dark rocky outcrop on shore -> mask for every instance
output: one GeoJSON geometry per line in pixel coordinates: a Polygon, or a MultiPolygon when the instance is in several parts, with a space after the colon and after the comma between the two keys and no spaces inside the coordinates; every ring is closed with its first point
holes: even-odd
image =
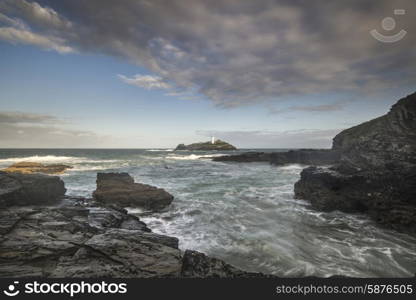
{"type": "Polygon", "coordinates": [[[215,157],[214,156],[213,161],[231,162],[268,162],[274,165],[296,164],[315,165],[330,165],[336,163],[340,157],[340,152],[328,149],[301,149],[297,150],[291,150],[284,152],[249,152],[236,155],[230,155],[215,157]]]}
{"type": "Polygon", "coordinates": [[[73,167],[67,165],[61,164],[44,164],[33,162],[20,162],[13,164],[2,171],[12,173],[33,174],[33,173],[56,174],[62,174],[65,170],[70,169],[73,167]]]}
{"type": "Polygon", "coordinates": [[[175,149],[175,151],[178,150],[186,150],[193,151],[197,150],[210,151],[214,150],[221,151],[236,150],[238,149],[234,146],[224,141],[220,140],[216,140],[214,143],[210,142],[192,143],[194,144],[187,145],[183,144],[179,144],[175,149]]]}
{"type": "Polygon", "coordinates": [[[223,261],[215,258],[209,257],[202,253],[195,251],[190,250],[186,250],[183,256],[182,270],[181,271],[182,277],[197,278],[264,278],[269,277],[271,278],[275,276],[262,274],[263,273],[246,272],[236,268],[231,265],[227,264],[223,261]]]}
{"type": "Polygon", "coordinates": [[[160,210],[171,204],[173,196],[164,190],[159,188],[144,184],[139,183],[135,183],[133,178],[128,173],[97,173],[97,188],[93,194],[94,199],[105,204],[114,204],[123,207],[138,207],[150,210],[160,210]]]}
{"type": "Polygon", "coordinates": [[[334,138],[333,149],[341,153],[340,162],[329,168],[306,168],[301,174],[301,180],[295,184],[295,197],[311,201],[312,205],[318,209],[329,211],[338,210],[349,212],[364,212],[368,214],[381,224],[399,230],[409,232],[416,232],[416,93],[398,101],[386,115],[343,131],[334,138]]]}
{"type": "Polygon", "coordinates": [[[11,173],[1,172],[0,170],[0,207],[4,207],[12,205],[20,206],[38,204],[36,205],[45,204],[57,203],[60,199],[65,194],[66,190],[64,186],[64,182],[57,176],[51,176],[40,174],[29,174],[11,173]]]}
{"type": "MultiPolygon", "coordinates": [[[[40,194],[37,190],[48,189],[45,185],[57,181],[63,184],[57,177],[42,175],[16,174],[0,173],[0,183],[1,191],[13,191],[18,187],[24,191],[3,202],[0,212],[0,278],[20,277],[83,278],[156,278],[168,277],[172,278],[189,277],[261,277],[266,275],[244,272],[218,259],[212,258],[200,253],[188,250],[183,253],[178,247],[178,238],[153,233],[140,219],[114,204],[109,205],[92,199],[62,197],[58,194],[40,194]],[[46,198],[59,205],[44,206],[46,198]]],[[[125,187],[129,192],[134,180],[127,174],[115,174],[111,173],[98,175],[100,184],[106,180],[125,181],[125,187]]],[[[123,193],[123,185],[117,185],[118,192],[123,193]]]]}

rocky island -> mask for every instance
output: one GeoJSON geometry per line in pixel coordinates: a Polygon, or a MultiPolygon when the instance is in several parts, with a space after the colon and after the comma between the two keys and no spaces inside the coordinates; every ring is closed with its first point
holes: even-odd
{"type": "Polygon", "coordinates": [[[197,150],[210,151],[214,150],[221,151],[236,150],[238,149],[234,146],[224,141],[217,139],[217,140],[209,142],[194,143],[192,144],[187,145],[183,144],[179,144],[175,149],[175,151],[178,150],[187,150],[192,151],[197,150]]]}

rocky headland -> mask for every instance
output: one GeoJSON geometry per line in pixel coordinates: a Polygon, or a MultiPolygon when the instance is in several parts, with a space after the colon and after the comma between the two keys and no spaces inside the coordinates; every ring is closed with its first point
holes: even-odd
{"type": "Polygon", "coordinates": [[[164,190],[136,183],[127,173],[99,174],[97,178],[97,189],[94,195],[95,199],[73,198],[65,196],[64,182],[58,177],[39,174],[24,174],[0,172],[0,277],[43,277],[60,278],[64,277],[85,278],[136,278],[165,277],[176,278],[197,277],[201,278],[216,277],[269,277],[263,274],[244,272],[222,261],[192,250],[180,251],[177,238],[154,233],[136,216],[129,214],[122,206],[133,205],[151,209],[155,207],[165,206],[172,201],[172,196],[164,190]]]}
{"type": "Polygon", "coordinates": [[[60,174],[64,173],[67,169],[71,169],[73,167],[68,165],[60,164],[44,164],[33,162],[20,162],[11,165],[3,170],[4,172],[13,173],[31,174],[35,173],[54,174],[60,174]]]}
{"type": "Polygon", "coordinates": [[[211,142],[207,142],[195,143],[187,145],[183,144],[179,144],[175,149],[175,151],[180,150],[196,151],[194,150],[210,151],[214,150],[221,151],[236,150],[238,149],[234,146],[224,141],[218,139],[213,143],[211,142]]]}
{"type": "Polygon", "coordinates": [[[360,212],[368,214],[378,223],[401,231],[416,233],[416,92],[398,101],[386,115],[380,117],[343,131],[333,139],[333,150],[340,153],[340,160],[330,168],[312,167],[304,169],[301,174],[301,178],[295,185],[295,197],[297,198],[309,200],[315,208],[326,211],[339,210],[347,212],[360,212]]]}
{"type": "Polygon", "coordinates": [[[296,164],[315,165],[332,165],[340,159],[340,152],[329,149],[300,149],[298,150],[291,150],[284,152],[250,152],[234,155],[228,155],[213,157],[213,161],[230,162],[267,162],[274,165],[296,164]]]}

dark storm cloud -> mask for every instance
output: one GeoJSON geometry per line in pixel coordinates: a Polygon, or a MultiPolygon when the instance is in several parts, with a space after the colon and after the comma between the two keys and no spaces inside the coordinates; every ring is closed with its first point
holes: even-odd
{"type": "MultiPolygon", "coordinates": [[[[6,0],[0,3],[0,12],[9,19],[1,18],[0,38],[11,42],[32,44],[64,53],[76,51],[102,53],[121,57],[149,69],[165,84],[183,90],[196,90],[220,106],[231,107],[266,100],[276,100],[283,96],[342,91],[376,91],[406,84],[414,84],[416,65],[416,35],[410,32],[416,28],[416,12],[414,0],[393,1],[383,0],[322,1],[224,0],[174,0],[170,1],[154,0],[127,0],[121,1],[95,0],[83,1],[79,0],[45,1],[33,2],[21,0],[6,0]],[[388,16],[395,17],[398,29],[403,28],[409,32],[405,38],[397,43],[387,44],[375,40],[368,32],[372,29],[378,29],[382,33],[387,34],[380,26],[381,19],[388,16]],[[406,9],[406,16],[394,16],[392,11],[396,8],[406,9]]],[[[137,74],[121,74],[129,78],[137,74]]]]}

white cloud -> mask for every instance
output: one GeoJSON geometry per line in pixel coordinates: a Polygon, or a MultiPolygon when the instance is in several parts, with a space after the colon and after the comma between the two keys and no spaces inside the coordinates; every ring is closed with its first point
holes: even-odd
{"type": "Polygon", "coordinates": [[[21,44],[32,45],[40,47],[47,50],[54,50],[58,52],[63,54],[68,53],[75,52],[75,50],[69,46],[65,45],[63,40],[59,38],[46,36],[35,33],[28,30],[25,30],[12,27],[0,27],[0,40],[4,40],[14,44],[21,44]]]}
{"type": "Polygon", "coordinates": [[[142,75],[138,74],[131,78],[130,78],[121,74],[117,75],[122,81],[128,84],[133,85],[147,89],[167,89],[171,88],[171,85],[164,81],[161,77],[157,76],[147,75],[142,75]]]}

